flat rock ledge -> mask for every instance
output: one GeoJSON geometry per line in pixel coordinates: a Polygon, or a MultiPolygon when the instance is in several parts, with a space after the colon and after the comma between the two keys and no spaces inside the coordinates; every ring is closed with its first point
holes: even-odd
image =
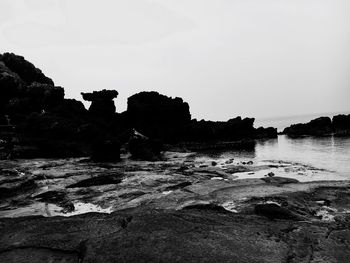
{"type": "Polygon", "coordinates": [[[267,262],[349,262],[350,254],[350,233],[349,224],[308,221],[278,220],[272,220],[252,214],[248,215],[238,214],[212,209],[195,209],[177,210],[154,210],[142,211],[138,209],[119,211],[110,214],[92,213],[69,217],[27,217],[7,219],[0,219],[0,262],[143,262],[267,262]]]}

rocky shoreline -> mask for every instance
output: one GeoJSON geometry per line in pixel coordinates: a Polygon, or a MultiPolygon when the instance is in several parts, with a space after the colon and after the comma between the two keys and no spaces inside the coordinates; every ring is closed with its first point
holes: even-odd
{"type": "MultiPolygon", "coordinates": [[[[347,262],[350,257],[350,181],[338,176],[335,172],[298,163],[274,160],[256,162],[249,158],[220,155],[222,151],[236,149],[252,152],[257,140],[277,139],[276,128],[254,128],[254,119],[237,117],[224,122],[192,120],[188,104],[180,98],[171,98],[155,92],[141,92],[128,98],[128,109],[121,113],[115,112],[114,100],[118,95],[117,90],[102,90],[82,94],[83,99],[92,103],[88,111],[80,101],[64,98],[64,88],[58,86],[39,69],[22,57],[11,53],[0,54],[0,262],[290,262],[347,262]]],[[[323,118],[287,128],[284,133],[290,136],[334,134],[347,136],[349,129],[349,116],[335,116],[332,120],[323,118]]]]}
{"type": "Polygon", "coordinates": [[[98,163],[92,162],[87,158],[13,160],[0,163],[2,170],[1,184],[0,225],[0,257],[4,262],[58,262],[218,262],[300,262],[346,262],[350,255],[350,181],[314,181],[311,174],[299,174],[303,169],[321,176],[329,171],[301,165],[279,162],[272,164],[253,163],[247,159],[222,159],[202,153],[165,152],[162,160],[154,162],[132,160],[122,155],[120,162],[98,163]]]}

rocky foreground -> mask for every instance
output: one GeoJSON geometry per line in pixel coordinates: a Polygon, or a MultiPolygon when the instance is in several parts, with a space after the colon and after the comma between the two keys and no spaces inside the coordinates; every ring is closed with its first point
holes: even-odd
{"type": "Polygon", "coordinates": [[[184,262],[348,262],[350,255],[349,245],[350,239],[350,231],[348,225],[342,222],[332,224],[320,222],[287,220],[271,220],[253,215],[239,215],[215,209],[194,208],[180,211],[164,211],[156,210],[144,211],[132,210],[113,213],[109,215],[93,213],[67,218],[60,217],[48,218],[36,218],[2,219],[1,224],[0,256],[4,262],[184,262]]]}
{"type": "Polygon", "coordinates": [[[118,163],[95,163],[86,158],[17,160],[1,162],[0,237],[0,262],[348,262],[350,255],[350,181],[312,181],[316,178],[337,179],[332,172],[296,163],[272,162],[255,163],[248,159],[229,158],[225,155],[167,152],[160,161],[152,162],[130,160],[127,155],[118,163]]]}

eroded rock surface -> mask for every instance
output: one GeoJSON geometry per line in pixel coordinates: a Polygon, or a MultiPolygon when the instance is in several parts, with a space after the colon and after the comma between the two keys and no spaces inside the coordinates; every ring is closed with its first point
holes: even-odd
{"type": "Polygon", "coordinates": [[[302,222],[283,220],[273,221],[252,215],[239,215],[212,209],[188,209],[181,211],[164,211],[160,210],[146,211],[131,210],[113,213],[109,215],[92,213],[68,218],[57,217],[49,218],[36,218],[0,219],[0,256],[3,262],[25,262],[29,257],[38,262],[46,262],[54,259],[58,262],[191,262],[309,262],[348,262],[350,255],[350,231],[348,227],[333,224],[302,222]]]}

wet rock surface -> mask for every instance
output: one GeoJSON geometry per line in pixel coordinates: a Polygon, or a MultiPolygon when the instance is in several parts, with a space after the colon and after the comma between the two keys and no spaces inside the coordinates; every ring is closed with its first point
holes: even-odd
{"type": "Polygon", "coordinates": [[[140,211],[134,210],[116,212],[109,215],[92,213],[84,215],[65,218],[60,217],[44,218],[38,217],[34,218],[0,219],[0,256],[4,262],[24,262],[31,258],[37,262],[46,262],[54,260],[60,262],[214,262],[346,262],[350,256],[349,244],[350,240],[350,229],[344,226],[333,224],[277,220],[272,221],[265,218],[252,215],[239,215],[231,213],[223,213],[214,209],[188,209],[180,211],[166,211],[162,210],[140,211]]]}
{"type": "Polygon", "coordinates": [[[114,174],[116,173],[108,174],[108,173],[103,175],[97,176],[80,181],[71,185],[67,186],[67,188],[71,188],[86,187],[103,185],[112,184],[117,184],[121,183],[121,181],[122,175],[114,174]]]}
{"type": "Polygon", "coordinates": [[[303,175],[298,175],[300,169],[308,169],[321,175],[327,171],[289,163],[261,163],[239,158],[221,158],[195,153],[165,152],[161,160],[153,162],[133,160],[122,154],[120,162],[92,162],[89,158],[14,160],[1,162],[0,186],[12,182],[22,182],[30,178],[35,183],[35,187],[0,197],[0,262],[45,262],[49,261],[64,262],[219,262],[308,262],[311,258],[317,262],[347,262],[349,255],[349,241],[350,181],[318,181],[300,182],[292,178],[304,179],[303,175]],[[273,171],[274,177],[264,176],[273,171]]]}
{"type": "Polygon", "coordinates": [[[13,217],[35,215],[51,216],[56,215],[70,216],[91,211],[105,211],[109,212],[136,207],[143,207],[147,209],[180,209],[186,206],[200,203],[213,204],[222,206],[229,210],[240,211],[240,206],[247,206],[244,200],[256,197],[264,197],[276,194],[304,191],[308,191],[318,186],[331,187],[341,185],[337,182],[325,181],[316,183],[308,182],[314,180],[314,175],[318,178],[325,178],[331,175],[330,171],[321,170],[299,164],[277,163],[273,165],[230,158],[215,158],[201,154],[174,152],[165,152],[158,161],[142,161],[130,159],[128,154],[122,154],[120,162],[93,162],[88,158],[16,160],[8,161],[0,161],[1,170],[0,177],[0,188],[3,189],[0,201],[0,217],[13,217]],[[305,169],[308,173],[300,175],[300,169],[305,169]],[[276,175],[272,177],[265,176],[272,171],[276,175]],[[218,165],[212,166],[213,159],[218,165]]]}

